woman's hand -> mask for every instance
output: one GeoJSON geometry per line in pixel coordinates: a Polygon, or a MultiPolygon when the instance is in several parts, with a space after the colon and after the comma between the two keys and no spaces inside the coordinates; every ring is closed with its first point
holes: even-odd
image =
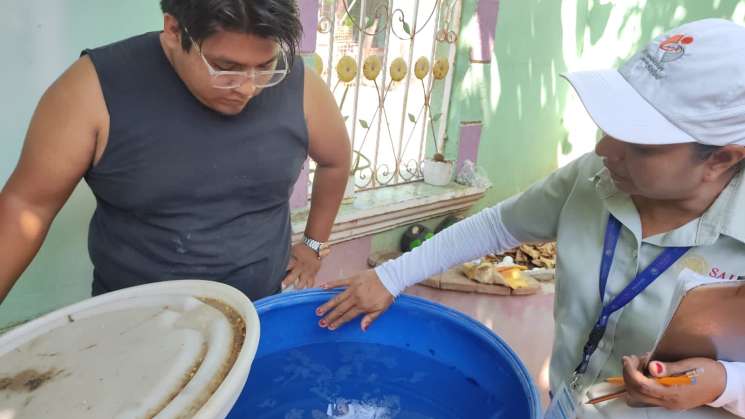
{"type": "Polygon", "coordinates": [[[670,410],[678,411],[691,409],[705,405],[714,401],[723,393],[726,385],[726,371],[723,365],[714,360],[706,358],[691,358],[671,363],[664,363],[657,361],[650,362],[647,368],[652,378],[648,377],[644,374],[647,357],[630,356],[623,357],[624,377],[628,404],[632,406],[660,406],[670,410]],[[678,375],[695,369],[699,370],[694,384],[667,386],[657,383],[653,378],[678,375]]]}
{"type": "Polygon", "coordinates": [[[315,310],[318,316],[325,316],[319,322],[319,326],[334,330],[361,314],[365,314],[361,322],[361,328],[365,332],[372,322],[380,316],[393,302],[394,298],[381,282],[374,270],[367,270],[350,278],[331,282],[323,285],[322,288],[327,289],[341,287],[349,287],[345,290],[315,310]]]}

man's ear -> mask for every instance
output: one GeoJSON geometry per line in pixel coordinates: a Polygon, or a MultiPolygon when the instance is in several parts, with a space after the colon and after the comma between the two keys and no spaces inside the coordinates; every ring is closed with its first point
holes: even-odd
{"type": "Polygon", "coordinates": [[[725,173],[735,168],[745,160],[745,146],[735,145],[731,144],[723,147],[713,153],[706,162],[708,168],[706,175],[707,180],[714,180],[725,173]]]}
{"type": "Polygon", "coordinates": [[[173,16],[167,13],[164,16],[164,23],[163,27],[164,41],[169,48],[181,48],[181,27],[177,19],[173,16]]]}

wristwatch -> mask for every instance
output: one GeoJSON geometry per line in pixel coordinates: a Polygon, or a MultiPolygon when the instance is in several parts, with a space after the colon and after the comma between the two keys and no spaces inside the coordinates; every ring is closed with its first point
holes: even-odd
{"type": "Polygon", "coordinates": [[[311,238],[304,234],[303,233],[302,241],[304,244],[315,252],[316,252],[318,259],[320,259],[326,256],[330,253],[330,246],[326,243],[320,242],[311,238]]]}

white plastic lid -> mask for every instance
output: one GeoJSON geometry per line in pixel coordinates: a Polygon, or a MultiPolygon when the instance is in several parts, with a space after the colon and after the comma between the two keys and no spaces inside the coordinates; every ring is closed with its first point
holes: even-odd
{"type": "Polygon", "coordinates": [[[126,289],[96,297],[50,313],[0,336],[0,418],[33,419],[48,417],[77,419],[96,418],[222,418],[226,416],[243,388],[259,342],[259,321],[254,307],[245,295],[230,286],[210,281],[185,280],[162,282],[126,289]]]}

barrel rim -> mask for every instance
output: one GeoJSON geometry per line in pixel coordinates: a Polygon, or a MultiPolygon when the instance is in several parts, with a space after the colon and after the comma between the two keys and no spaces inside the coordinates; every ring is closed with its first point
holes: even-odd
{"type": "MultiPolygon", "coordinates": [[[[407,306],[452,322],[472,333],[498,352],[505,356],[511,365],[515,367],[516,372],[528,395],[532,418],[537,418],[541,416],[541,405],[538,390],[526,367],[517,355],[504,340],[480,322],[457,310],[417,296],[402,295],[397,297],[394,304],[401,306],[407,306]]],[[[314,289],[278,294],[263,298],[254,302],[255,308],[260,317],[265,311],[290,307],[300,303],[306,303],[327,300],[344,290],[327,290],[314,289]]]]}

